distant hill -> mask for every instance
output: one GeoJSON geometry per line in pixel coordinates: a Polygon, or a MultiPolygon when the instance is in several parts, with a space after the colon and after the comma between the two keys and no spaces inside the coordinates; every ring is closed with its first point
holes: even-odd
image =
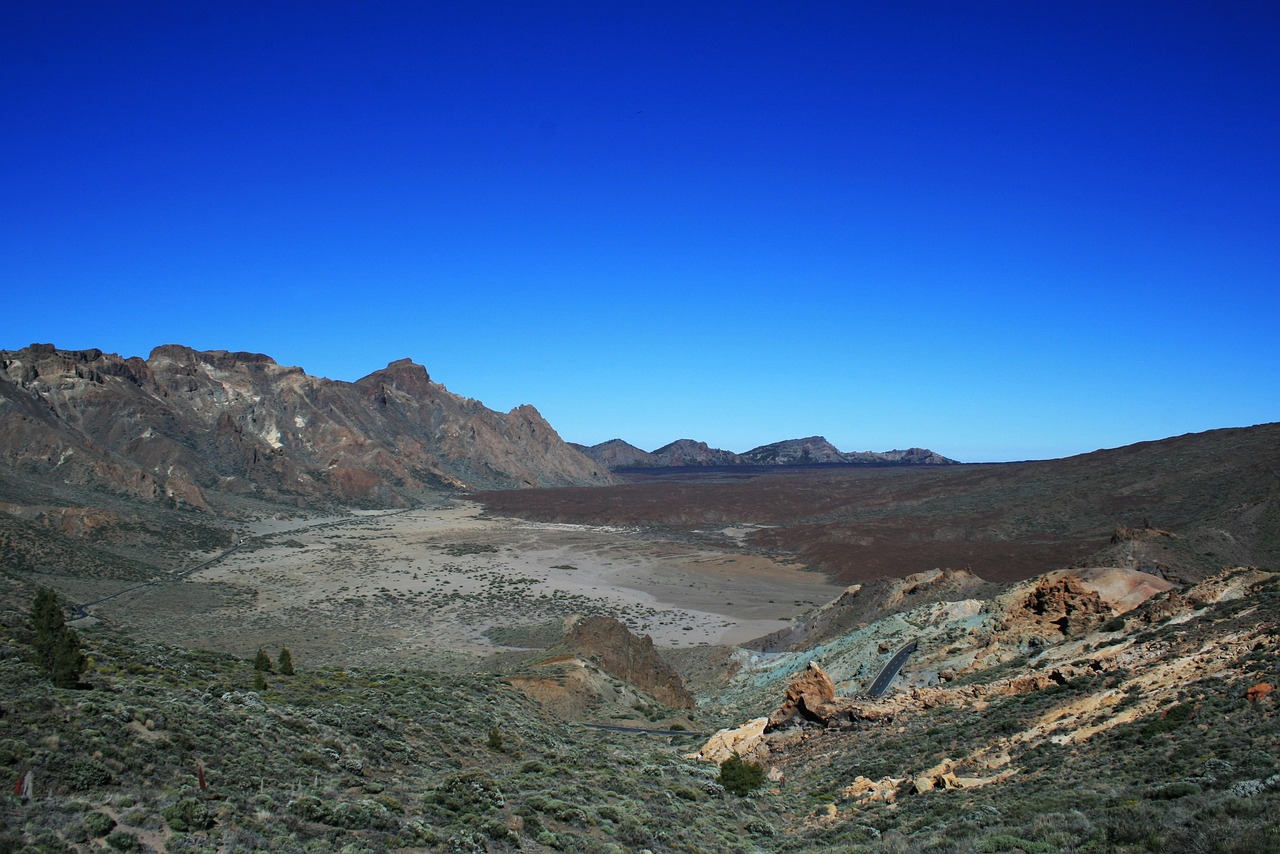
{"type": "Polygon", "coordinates": [[[743,458],[736,453],[709,447],[707,443],[688,439],[680,439],[653,451],[652,455],[656,466],[719,466],[742,464],[743,458]]]}
{"type": "Polygon", "coordinates": [[[352,383],[308,376],[301,368],[282,366],[263,354],[195,350],[174,344],[155,348],[148,359],[119,357],[96,349],[69,351],[45,344],[0,353],[0,479],[8,468],[8,496],[21,498],[23,478],[92,488],[207,510],[213,494],[242,495],[306,505],[329,502],[405,506],[421,490],[603,484],[614,480],[606,469],[569,447],[532,406],[520,406],[504,414],[450,392],[407,358],[352,383]]]}
{"type": "Polygon", "coordinates": [[[570,443],[574,448],[609,469],[620,468],[643,467],[657,465],[653,455],[620,439],[615,438],[593,446],[586,446],[574,443],[570,443]]]}
{"type": "Polygon", "coordinates": [[[915,448],[882,452],[842,452],[823,437],[814,436],[806,438],[785,440],[757,447],[741,454],[710,447],[707,443],[690,439],[681,439],[650,452],[646,452],[620,439],[615,439],[593,446],[574,446],[592,459],[611,469],[711,466],[843,464],[874,465],[949,465],[957,462],[927,449],[915,448]]]}

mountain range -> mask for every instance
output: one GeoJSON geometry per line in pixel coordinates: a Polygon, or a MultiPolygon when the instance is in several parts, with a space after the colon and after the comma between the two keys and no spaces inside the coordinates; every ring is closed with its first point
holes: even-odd
{"type": "Polygon", "coordinates": [[[684,438],[649,453],[618,439],[590,447],[566,443],[533,406],[523,405],[502,414],[433,382],[424,367],[404,358],[353,383],[310,376],[301,368],[280,365],[268,355],[167,345],[156,347],[146,359],[109,354],[98,349],[64,350],[49,344],[34,344],[20,350],[0,351],[0,474],[95,489],[202,510],[243,497],[298,505],[409,506],[431,491],[611,484],[616,481],[610,470],[645,467],[766,465],[829,463],[943,465],[955,462],[927,450],[843,453],[819,436],[773,443],[739,455],[684,438]]]}
{"type": "Polygon", "coordinates": [[[207,510],[215,496],[242,495],[303,505],[331,502],[359,505],[406,506],[425,490],[604,484],[614,480],[607,470],[567,445],[534,407],[525,405],[501,414],[433,382],[424,367],[404,358],[353,383],[308,376],[301,368],[282,366],[266,355],[165,345],[155,348],[147,359],[37,344],[17,351],[0,351],[0,464],[19,474],[207,510]]]}
{"type": "Polygon", "coordinates": [[[822,436],[785,440],[756,447],[741,454],[711,447],[707,443],[690,439],[680,439],[648,452],[617,438],[591,446],[573,444],[576,449],[611,470],[645,468],[708,466],[844,464],[871,465],[953,465],[955,461],[927,449],[917,448],[879,452],[842,452],[822,436]]]}

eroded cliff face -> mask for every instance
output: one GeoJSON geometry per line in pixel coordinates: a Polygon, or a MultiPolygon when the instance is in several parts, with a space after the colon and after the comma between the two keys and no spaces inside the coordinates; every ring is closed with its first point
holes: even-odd
{"type": "Polygon", "coordinates": [[[606,470],[565,444],[533,406],[522,406],[504,414],[452,393],[431,379],[423,367],[403,359],[354,383],[317,378],[260,354],[195,350],[175,344],[157,347],[146,361],[91,350],[65,351],[45,344],[0,353],[0,461],[24,472],[207,510],[210,492],[236,492],[304,504],[317,501],[402,506],[421,490],[432,488],[496,488],[606,483],[612,479],[606,470]]]}

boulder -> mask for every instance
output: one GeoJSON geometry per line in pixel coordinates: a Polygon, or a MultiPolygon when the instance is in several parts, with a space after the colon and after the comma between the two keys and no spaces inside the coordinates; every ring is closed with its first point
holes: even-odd
{"type": "Polygon", "coordinates": [[[763,744],[764,732],[769,719],[764,717],[753,719],[738,727],[722,729],[715,733],[697,753],[687,754],[685,758],[721,763],[736,753],[743,757],[768,749],[763,744]]]}
{"type": "Polygon", "coordinates": [[[832,705],[835,698],[835,686],[830,678],[816,662],[809,662],[805,670],[797,676],[787,688],[783,705],[768,718],[770,729],[785,725],[798,717],[804,720],[825,724],[829,721],[835,710],[832,705]]]}

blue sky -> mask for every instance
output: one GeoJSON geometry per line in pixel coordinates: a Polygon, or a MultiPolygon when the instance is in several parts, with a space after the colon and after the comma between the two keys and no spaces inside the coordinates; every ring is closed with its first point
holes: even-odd
{"type": "Polygon", "coordinates": [[[821,433],[845,451],[924,446],[965,461],[1055,457],[1195,431],[1280,420],[1280,8],[1270,3],[275,3],[70,3],[12,0],[0,9],[0,349],[40,342],[143,356],[160,343],[263,352],[316,375],[351,381],[406,355],[425,365],[435,379],[498,410],[532,402],[566,439],[590,444],[618,436],[648,449],[685,436],[737,451],[780,439],[821,433]]]}

